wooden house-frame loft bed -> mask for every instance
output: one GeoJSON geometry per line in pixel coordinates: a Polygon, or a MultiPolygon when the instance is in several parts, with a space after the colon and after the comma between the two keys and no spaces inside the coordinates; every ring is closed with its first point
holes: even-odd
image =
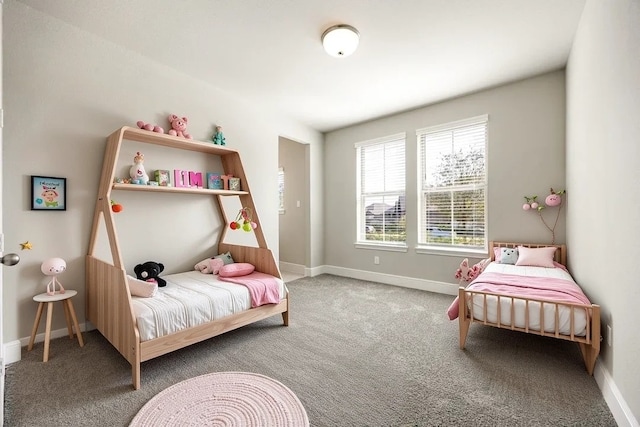
{"type": "MultiPolygon", "coordinates": [[[[235,220],[227,217],[222,205],[222,198],[229,196],[238,196],[243,207],[251,208],[255,223],[259,221],[239,153],[235,150],[209,143],[200,142],[125,126],[108,136],[96,203],[86,264],[86,318],[121,354],[132,365],[132,382],[135,390],[141,387],[141,363],[145,361],[274,315],[281,314],[284,325],[288,325],[288,292],[279,303],[264,305],[147,341],[141,341],[132,302],[130,291],[111,205],[112,191],[164,192],[170,197],[172,193],[186,193],[209,194],[216,199],[225,223],[235,220]],[[243,191],[218,190],[195,188],[165,187],[114,183],[120,150],[125,141],[130,141],[198,152],[204,155],[219,156],[225,173],[241,179],[243,191]],[[113,262],[104,261],[96,256],[96,243],[101,225],[105,227],[113,262]]],[[[258,247],[246,246],[224,243],[225,227],[217,247],[218,253],[231,252],[234,261],[252,263],[257,271],[281,278],[274,256],[267,247],[261,226],[254,230],[258,247]]]]}

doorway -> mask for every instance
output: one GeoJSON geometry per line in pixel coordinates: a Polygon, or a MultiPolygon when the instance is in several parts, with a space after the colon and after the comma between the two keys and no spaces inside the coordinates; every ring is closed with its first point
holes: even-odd
{"type": "Polygon", "coordinates": [[[280,269],[285,282],[304,276],[308,261],[309,236],[308,229],[309,204],[308,173],[307,166],[308,144],[303,144],[280,136],[278,153],[280,176],[280,182],[282,194],[279,212],[279,253],[280,269]]]}

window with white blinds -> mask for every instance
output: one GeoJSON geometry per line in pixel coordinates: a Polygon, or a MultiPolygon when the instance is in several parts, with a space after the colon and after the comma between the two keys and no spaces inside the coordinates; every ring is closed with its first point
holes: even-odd
{"type": "Polygon", "coordinates": [[[433,127],[417,130],[419,157],[419,181],[418,244],[433,247],[441,247],[467,249],[487,249],[486,218],[486,201],[487,179],[486,160],[488,115],[468,119],[433,127]]]}
{"type": "Polygon", "coordinates": [[[406,244],[405,180],[405,145],[406,135],[404,133],[355,144],[357,152],[357,207],[358,229],[357,238],[358,242],[402,245],[406,244]]]}

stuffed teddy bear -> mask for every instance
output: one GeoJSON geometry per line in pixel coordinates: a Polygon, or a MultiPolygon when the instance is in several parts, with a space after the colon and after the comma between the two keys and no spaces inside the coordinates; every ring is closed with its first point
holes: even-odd
{"type": "Polygon", "coordinates": [[[186,132],[186,128],[188,120],[185,116],[181,118],[173,114],[169,116],[169,121],[172,129],[168,130],[168,134],[174,136],[183,137],[187,139],[192,139],[192,136],[186,132]]]}
{"type": "Polygon", "coordinates": [[[164,129],[161,127],[157,125],[152,125],[148,123],[142,122],[144,121],[137,121],[137,126],[141,129],[164,134],[164,129]]]}
{"type": "Polygon", "coordinates": [[[164,265],[161,263],[157,263],[152,261],[148,261],[141,264],[135,266],[134,270],[137,279],[149,282],[156,282],[158,285],[158,287],[162,287],[166,286],[166,280],[158,276],[164,269],[164,265]]]}

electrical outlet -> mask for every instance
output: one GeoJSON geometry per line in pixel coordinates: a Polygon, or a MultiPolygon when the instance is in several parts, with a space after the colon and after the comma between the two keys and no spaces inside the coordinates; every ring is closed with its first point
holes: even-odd
{"type": "Polygon", "coordinates": [[[610,348],[612,345],[612,327],[609,325],[607,325],[607,343],[610,348]]]}
{"type": "Polygon", "coordinates": [[[374,264],[376,265],[380,264],[380,261],[379,256],[374,256],[374,264]]]}

